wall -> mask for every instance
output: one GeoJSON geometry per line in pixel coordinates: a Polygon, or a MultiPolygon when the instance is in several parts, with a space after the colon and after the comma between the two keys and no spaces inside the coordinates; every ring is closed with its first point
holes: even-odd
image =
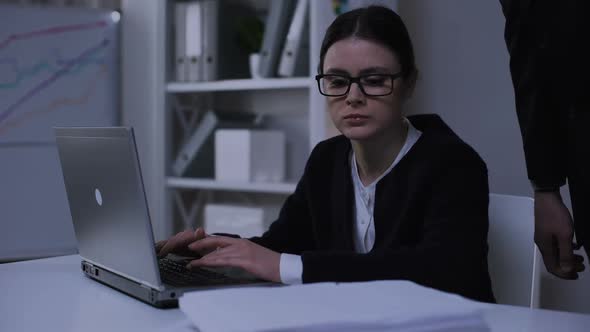
{"type": "MultiPolygon", "coordinates": [[[[503,38],[504,18],[498,1],[475,0],[400,0],[399,10],[407,25],[413,39],[420,76],[414,97],[407,106],[410,113],[438,113],[462,138],[476,149],[488,165],[491,192],[506,194],[532,196],[527,178],[521,139],[516,117],[513,92],[508,65],[509,59],[503,38]]],[[[586,271],[576,282],[557,280],[544,271],[542,278],[541,307],[590,313],[590,277],[586,271]]]]}

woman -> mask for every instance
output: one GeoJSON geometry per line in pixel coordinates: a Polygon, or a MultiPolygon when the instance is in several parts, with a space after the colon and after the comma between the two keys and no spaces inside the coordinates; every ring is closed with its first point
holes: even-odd
{"type": "Polygon", "coordinates": [[[203,230],[183,232],[157,246],[160,255],[187,250],[206,255],[191,262],[188,267],[204,266],[208,267],[227,266],[240,267],[263,279],[290,284],[327,281],[361,281],[387,279],[406,279],[431,287],[483,301],[494,302],[487,266],[488,195],[487,170],[481,158],[435,115],[403,116],[402,105],[412,94],[417,74],[411,42],[401,18],[388,8],[372,6],[339,15],[327,30],[321,49],[317,79],[320,92],[327,97],[327,106],[333,122],[342,135],[319,143],[312,152],[295,191],[286,201],[278,218],[262,236],[249,239],[240,239],[223,236],[207,236],[203,230]]]}

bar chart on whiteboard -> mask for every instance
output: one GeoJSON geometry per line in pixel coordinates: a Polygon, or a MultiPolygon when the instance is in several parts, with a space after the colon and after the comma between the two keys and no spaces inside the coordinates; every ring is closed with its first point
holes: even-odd
{"type": "Polygon", "coordinates": [[[91,10],[87,9],[8,6],[0,6],[0,143],[27,143],[54,142],[52,126],[95,126],[116,124],[119,104],[119,61],[118,28],[121,15],[117,12],[91,10]]]}

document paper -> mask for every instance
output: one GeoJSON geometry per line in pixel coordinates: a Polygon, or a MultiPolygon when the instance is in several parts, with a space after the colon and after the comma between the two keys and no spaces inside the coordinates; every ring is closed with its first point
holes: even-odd
{"type": "Polygon", "coordinates": [[[261,287],[235,288],[190,292],[179,298],[179,307],[201,332],[224,331],[369,331],[489,331],[481,313],[488,305],[463,298],[459,296],[424,287],[408,281],[376,281],[372,282],[340,283],[322,283],[275,287],[261,287]]]}

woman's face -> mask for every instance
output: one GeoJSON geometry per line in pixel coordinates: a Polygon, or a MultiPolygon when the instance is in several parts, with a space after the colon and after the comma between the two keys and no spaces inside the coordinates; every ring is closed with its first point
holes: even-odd
{"type": "MultiPolygon", "coordinates": [[[[339,97],[327,97],[328,108],[332,120],[336,127],[343,135],[352,140],[370,140],[386,133],[393,128],[398,128],[402,118],[401,109],[404,94],[403,78],[398,78],[393,81],[393,91],[390,95],[376,97],[364,95],[357,83],[353,83],[347,95],[339,97]]],[[[323,74],[335,74],[355,77],[367,74],[397,74],[401,69],[396,54],[386,47],[371,41],[355,38],[347,38],[334,43],[327,51],[324,59],[323,74]]]]}

